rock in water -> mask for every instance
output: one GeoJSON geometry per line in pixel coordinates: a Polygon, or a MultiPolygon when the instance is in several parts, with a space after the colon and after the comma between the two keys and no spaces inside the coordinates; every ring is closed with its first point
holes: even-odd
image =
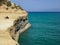
{"type": "Polygon", "coordinates": [[[9,2],[11,1],[4,0],[0,0],[0,45],[19,45],[18,42],[19,34],[20,34],[25,31],[30,27],[30,23],[28,21],[28,16],[27,18],[28,13],[19,6],[14,3],[9,2]]]}

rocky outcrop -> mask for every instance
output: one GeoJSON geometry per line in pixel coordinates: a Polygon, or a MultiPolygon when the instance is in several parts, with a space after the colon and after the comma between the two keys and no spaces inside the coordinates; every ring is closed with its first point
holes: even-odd
{"type": "Polygon", "coordinates": [[[16,40],[17,42],[18,40],[19,34],[20,34],[30,27],[30,25],[28,21],[27,17],[19,17],[16,21],[15,19],[13,26],[12,25],[9,29],[9,33],[11,34],[12,39],[16,40]],[[27,29],[26,27],[27,25],[27,29]],[[25,30],[25,28],[26,28],[26,29],[25,30]],[[18,35],[18,36],[17,37],[17,35],[18,35]]]}
{"type": "Polygon", "coordinates": [[[30,24],[28,20],[28,13],[19,6],[14,3],[9,2],[11,1],[4,0],[0,0],[0,45],[19,45],[18,42],[19,35],[23,32],[27,30],[30,26],[30,24]]]}

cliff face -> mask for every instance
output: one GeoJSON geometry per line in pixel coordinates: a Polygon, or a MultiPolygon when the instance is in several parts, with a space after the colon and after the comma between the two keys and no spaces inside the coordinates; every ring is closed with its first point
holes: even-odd
{"type": "Polygon", "coordinates": [[[26,17],[19,17],[19,18],[15,20],[13,26],[12,25],[9,29],[9,33],[11,34],[12,39],[16,40],[17,41],[18,41],[19,33],[21,34],[23,32],[27,30],[30,26],[29,21],[28,23],[28,18],[26,17]],[[13,32],[13,33],[12,34],[12,32],[13,32]]]}
{"type": "Polygon", "coordinates": [[[0,1],[1,2],[0,5],[0,45],[18,45],[18,41],[19,35],[20,34],[25,31],[30,27],[30,24],[28,20],[28,13],[19,6],[14,3],[9,2],[11,1],[4,0],[2,1],[0,1]]]}

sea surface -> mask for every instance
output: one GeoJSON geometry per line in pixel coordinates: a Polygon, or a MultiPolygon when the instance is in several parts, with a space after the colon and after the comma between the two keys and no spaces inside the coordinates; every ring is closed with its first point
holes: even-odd
{"type": "Polygon", "coordinates": [[[20,45],[60,45],[60,13],[58,12],[29,12],[28,18],[30,23],[31,23],[31,25],[30,29],[29,29],[22,34],[20,36],[19,41],[20,45]]]}

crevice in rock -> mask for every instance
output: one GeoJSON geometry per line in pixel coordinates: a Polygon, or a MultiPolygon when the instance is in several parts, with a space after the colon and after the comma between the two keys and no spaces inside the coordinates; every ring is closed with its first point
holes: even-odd
{"type": "Polygon", "coordinates": [[[19,30],[23,29],[26,25],[27,23],[28,25],[28,19],[23,17],[19,17],[16,21],[15,19],[14,25],[12,26],[14,29],[11,28],[10,31],[10,32],[12,35],[11,34],[12,39],[14,39],[15,41],[16,34],[19,30]]]}

